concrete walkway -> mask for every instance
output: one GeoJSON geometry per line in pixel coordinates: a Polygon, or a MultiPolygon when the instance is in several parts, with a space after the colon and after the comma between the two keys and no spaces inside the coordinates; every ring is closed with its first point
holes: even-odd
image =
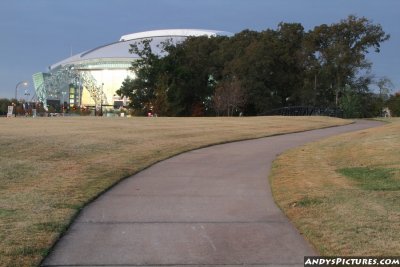
{"type": "Polygon", "coordinates": [[[43,264],[45,266],[289,266],[303,266],[303,256],[317,254],[276,206],[272,197],[267,179],[272,162],[278,154],[290,148],[328,136],[380,125],[381,123],[369,121],[359,121],[355,124],[345,126],[232,143],[214,146],[185,153],[159,163],[123,181],[86,207],[43,264]]]}

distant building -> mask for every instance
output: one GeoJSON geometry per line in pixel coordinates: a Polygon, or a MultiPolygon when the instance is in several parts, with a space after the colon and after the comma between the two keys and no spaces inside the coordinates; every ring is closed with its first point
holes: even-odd
{"type": "Polygon", "coordinates": [[[33,75],[34,85],[37,98],[46,105],[47,101],[52,102],[56,101],[71,106],[95,106],[106,105],[118,107],[127,104],[128,99],[121,99],[116,95],[116,91],[120,88],[125,78],[129,77],[134,78],[135,74],[128,70],[133,60],[138,59],[138,55],[129,53],[130,45],[145,39],[151,39],[151,45],[153,53],[162,54],[160,44],[168,40],[177,43],[184,41],[188,36],[210,36],[231,35],[230,33],[221,31],[190,29],[170,29],[168,30],[157,30],[128,34],[121,37],[119,41],[101,46],[72,56],[50,66],[48,73],[37,73],[33,75]]]}

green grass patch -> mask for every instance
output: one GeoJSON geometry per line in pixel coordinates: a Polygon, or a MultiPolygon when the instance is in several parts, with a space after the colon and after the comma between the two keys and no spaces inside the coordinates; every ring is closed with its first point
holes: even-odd
{"type": "Polygon", "coordinates": [[[65,231],[66,227],[63,223],[55,222],[46,222],[44,223],[38,223],[33,225],[33,226],[36,230],[50,232],[60,233],[65,231]]]}
{"type": "Polygon", "coordinates": [[[80,210],[82,208],[82,204],[77,204],[61,203],[57,203],[51,206],[54,208],[59,209],[65,209],[80,210]]]}
{"type": "Polygon", "coordinates": [[[40,248],[28,246],[24,246],[26,247],[19,248],[13,251],[12,251],[11,255],[33,255],[38,254],[44,256],[46,256],[47,255],[49,250],[46,248],[40,248]]]}
{"type": "Polygon", "coordinates": [[[0,208],[0,217],[9,217],[14,215],[16,211],[17,210],[9,209],[4,209],[0,208]]]}
{"type": "Polygon", "coordinates": [[[387,191],[395,191],[400,190],[400,181],[394,178],[395,169],[387,168],[382,168],[360,167],[352,167],[339,169],[337,171],[341,174],[357,182],[357,183],[361,188],[366,190],[387,191]]]}
{"type": "Polygon", "coordinates": [[[323,203],[323,200],[320,198],[311,198],[306,196],[306,197],[303,198],[296,203],[296,206],[305,207],[316,205],[323,203]]]}

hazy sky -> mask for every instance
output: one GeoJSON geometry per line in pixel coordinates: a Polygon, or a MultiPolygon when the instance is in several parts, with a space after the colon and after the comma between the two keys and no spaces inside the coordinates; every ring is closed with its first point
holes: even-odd
{"type": "MultiPolygon", "coordinates": [[[[387,76],[394,82],[396,91],[400,89],[400,0],[250,0],[85,0],[0,0],[0,97],[14,97],[16,83],[27,79],[30,83],[28,89],[33,92],[32,74],[46,70],[48,66],[69,56],[72,50],[73,54],[119,40],[121,35],[140,31],[171,28],[196,28],[222,30],[236,33],[244,29],[261,30],[269,28],[276,29],[278,22],[299,22],[308,30],[323,23],[330,24],[344,19],[350,14],[366,17],[382,25],[384,30],[391,35],[391,39],[383,44],[381,53],[368,56],[374,64],[373,71],[378,77],[387,76]]],[[[23,94],[22,87],[18,93],[23,94]]]]}

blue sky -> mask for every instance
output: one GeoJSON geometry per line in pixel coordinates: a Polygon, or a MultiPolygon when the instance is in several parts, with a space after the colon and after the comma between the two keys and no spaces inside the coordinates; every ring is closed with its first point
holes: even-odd
{"type": "Polygon", "coordinates": [[[368,55],[373,64],[373,72],[377,77],[388,76],[395,85],[395,91],[400,90],[400,75],[399,71],[400,61],[400,1],[396,0],[269,0],[145,0],[138,1],[133,0],[0,0],[0,97],[13,98],[16,84],[20,81],[27,80],[31,83],[28,87],[32,94],[33,87],[31,77],[34,72],[46,71],[48,66],[69,56],[72,50],[73,54],[116,41],[124,34],[155,29],[178,28],[196,28],[222,30],[236,33],[244,29],[261,30],[269,28],[275,29],[279,22],[299,22],[308,30],[323,23],[330,24],[346,18],[350,14],[367,17],[375,23],[381,24],[386,32],[391,34],[391,39],[382,45],[381,53],[368,55]]]}

